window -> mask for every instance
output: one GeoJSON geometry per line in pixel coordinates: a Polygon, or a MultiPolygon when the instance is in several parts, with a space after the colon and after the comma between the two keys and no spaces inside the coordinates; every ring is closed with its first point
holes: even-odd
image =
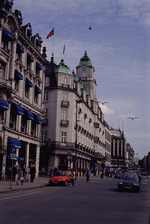
{"type": "Polygon", "coordinates": [[[66,86],[67,82],[67,77],[64,77],[64,83],[66,86]]]}
{"type": "Polygon", "coordinates": [[[25,95],[28,99],[29,97],[29,88],[26,84],[25,89],[25,95]]]}
{"type": "Polygon", "coordinates": [[[26,131],[27,121],[24,116],[22,116],[21,125],[21,132],[25,133],[26,131]]]}
{"type": "Polygon", "coordinates": [[[48,119],[48,109],[45,109],[45,119],[48,119]]]}
{"type": "Polygon", "coordinates": [[[48,91],[44,91],[44,101],[47,102],[48,102],[48,94],[49,92],[48,91]]]}
{"type": "Polygon", "coordinates": [[[5,72],[4,68],[0,66],[0,78],[4,78],[4,74],[5,72]]]}
{"type": "Polygon", "coordinates": [[[50,85],[50,77],[45,77],[45,85],[48,86],[50,85]]]}
{"type": "Polygon", "coordinates": [[[62,143],[66,143],[66,141],[67,133],[66,132],[62,132],[62,143]]]}
{"type": "Polygon", "coordinates": [[[64,92],[62,98],[63,101],[68,101],[68,93],[66,92],[64,92]]]}
{"type": "Polygon", "coordinates": [[[1,58],[0,61],[0,78],[4,78],[5,72],[6,62],[4,62],[1,58]]]}
{"type": "Polygon", "coordinates": [[[9,123],[9,127],[15,130],[16,128],[16,120],[17,116],[14,112],[11,106],[10,114],[9,123]]]}
{"type": "Polygon", "coordinates": [[[63,110],[62,117],[63,120],[67,120],[68,115],[68,111],[67,110],[63,110]]]}
{"type": "Polygon", "coordinates": [[[35,137],[36,129],[36,125],[33,119],[31,122],[31,136],[35,137]]]}
{"type": "Polygon", "coordinates": [[[46,131],[42,131],[42,142],[45,143],[47,138],[47,132],[46,131]]]}

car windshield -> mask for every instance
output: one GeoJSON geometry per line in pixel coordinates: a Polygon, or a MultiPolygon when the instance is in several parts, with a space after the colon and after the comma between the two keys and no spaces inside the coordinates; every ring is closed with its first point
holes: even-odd
{"type": "Polygon", "coordinates": [[[53,175],[54,176],[66,176],[66,173],[64,172],[58,172],[53,175]]]}
{"type": "Polygon", "coordinates": [[[138,178],[137,174],[133,173],[126,173],[122,175],[122,179],[125,180],[138,180],[138,178]]]}

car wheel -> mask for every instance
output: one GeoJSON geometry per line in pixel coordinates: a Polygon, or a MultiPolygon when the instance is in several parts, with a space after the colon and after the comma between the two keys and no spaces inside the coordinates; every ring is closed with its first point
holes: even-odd
{"type": "Polygon", "coordinates": [[[64,183],[66,187],[68,183],[67,182],[66,180],[64,183]]]}
{"type": "Polygon", "coordinates": [[[118,191],[120,192],[124,189],[122,187],[118,186],[118,191]]]}

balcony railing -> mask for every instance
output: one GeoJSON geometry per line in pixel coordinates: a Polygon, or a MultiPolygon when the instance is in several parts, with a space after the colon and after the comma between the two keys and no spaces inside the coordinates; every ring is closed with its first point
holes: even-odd
{"type": "Polygon", "coordinates": [[[94,126],[95,128],[99,128],[99,123],[95,122],[94,121],[94,126]]]}
{"type": "Polygon", "coordinates": [[[68,108],[69,106],[69,101],[62,101],[61,106],[62,107],[68,108]]]}
{"type": "Polygon", "coordinates": [[[70,126],[69,125],[69,120],[61,120],[61,126],[66,127],[70,126]]]}

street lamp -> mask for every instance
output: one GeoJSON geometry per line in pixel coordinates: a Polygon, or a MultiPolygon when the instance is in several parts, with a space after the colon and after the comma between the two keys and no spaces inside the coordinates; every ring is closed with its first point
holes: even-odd
{"type": "Polygon", "coordinates": [[[77,121],[78,123],[77,116],[77,104],[79,104],[83,102],[83,100],[84,99],[80,98],[76,100],[76,133],[75,146],[75,176],[77,179],[77,121]]]}

